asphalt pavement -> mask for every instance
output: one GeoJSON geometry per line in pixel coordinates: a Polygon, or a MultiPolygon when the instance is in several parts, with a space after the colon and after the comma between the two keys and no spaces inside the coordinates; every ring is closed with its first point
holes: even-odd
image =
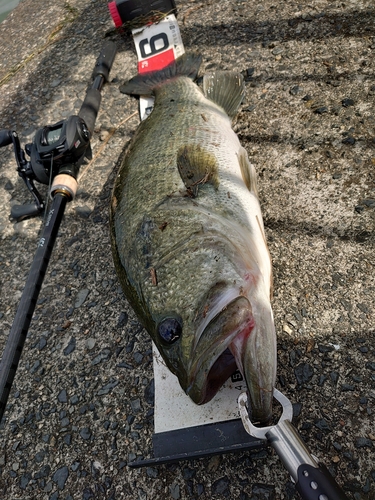
{"type": "MultiPolygon", "coordinates": [[[[278,388],[294,402],[295,424],[313,453],[326,464],[351,500],[375,499],[375,322],[374,318],[375,192],[375,7],[367,0],[293,2],[292,0],[177,2],[179,23],[186,50],[201,51],[203,58],[201,73],[215,69],[240,70],[246,79],[246,96],[233,126],[257,171],[260,199],[274,272],[273,305],[278,341],[278,388]]],[[[104,0],[48,1],[24,0],[0,26],[0,129],[17,130],[22,144],[31,142],[37,130],[79,111],[97,57],[106,39],[116,42],[118,50],[109,81],[105,86],[92,143],[94,160],[83,169],[76,198],[67,207],[36,308],[0,432],[0,497],[7,500],[108,499],[196,499],[280,500],[299,498],[288,474],[270,448],[134,470],[126,464],[152,454],[154,397],[151,342],[124,297],[115,272],[110,249],[108,210],[114,178],[127,144],[138,127],[137,101],[120,93],[119,86],[136,73],[136,55],[131,37],[124,31],[115,31],[104,0]]],[[[17,173],[13,151],[9,145],[0,152],[0,350],[5,344],[43,226],[42,216],[18,223],[9,221],[11,206],[31,202],[31,196],[17,173]]],[[[45,197],[47,187],[38,185],[45,197]]]]}

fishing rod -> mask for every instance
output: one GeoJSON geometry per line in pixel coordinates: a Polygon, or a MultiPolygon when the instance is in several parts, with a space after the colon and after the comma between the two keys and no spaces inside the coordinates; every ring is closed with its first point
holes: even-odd
{"type": "Polygon", "coordinates": [[[112,42],[107,42],[97,60],[92,76],[93,82],[86,94],[78,115],[71,115],[66,119],[40,129],[36,132],[33,142],[25,145],[25,151],[21,147],[19,137],[15,131],[7,130],[0,130],[0,147],[13,144],[17,165],[17,171],[34,197],[34,203],[25,205],[17,205],[11,208],[11,218],[18,222],[37,215],[45,211],[46,205],[35,185],[34,181],[51,186],[50,193],[52,200],[32,264],[4,350],[0,363],[0,423],[3,416],[35,308],[65,209],[67,203],[73,199],[78,187],[77,178],[79,169],[85,158],[92,159],[90,142],[101,101],[101,90],[109,75],[116,53],[116,45],[112,42]],[[26,160],[25,152],[31,160],[26,160]]]}

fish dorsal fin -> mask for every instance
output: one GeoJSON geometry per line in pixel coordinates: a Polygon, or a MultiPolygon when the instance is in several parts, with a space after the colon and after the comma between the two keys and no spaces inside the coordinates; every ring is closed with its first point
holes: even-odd
{"type": "Polygon", "coordinates": [[[218,170],[217,161],[214,155],[204,148],[198,145],[193,144],[179,148],[177,155],[177,166],[181,177],[187,189],[188,196],[196,197],[197,195],[199,186],[208,183],[212,184],[217,189],[219,185],[218,170]]]}
{"type": "Polygon", "coordinates": [[[155,89],[159,87],[166,82],[180,76],[185,76],[195,80],[197,76],[202,58],[200,54],[190,53],[181,56],[174,62],[161,70],[142,74],[136,76],[124,84],[120,86],[120,92],[126,94],[148,96],[154,94],[155,89]]]}
{"type": "Polygon", "coordinates": [[[254,166],[250,162],[246,151],[242,146],[237,154],[237,155],[243,180],[244,180],[245,184],[249,190],[249,191],[253,192],[257,197],[258,195],[257,180],[256,176],[256,172],[254,166]]]}
{"type": "Polygon", "coordinates": [[[244,95],[245,89],[244,79],[240,73],[229,72],[225,71],[218,71],[213,73],[207,73],[203,78],[203,90],[205,97],[211,100],[223,108],[230,118],[233,118],[236,114],[242,101],[244,95]]]}

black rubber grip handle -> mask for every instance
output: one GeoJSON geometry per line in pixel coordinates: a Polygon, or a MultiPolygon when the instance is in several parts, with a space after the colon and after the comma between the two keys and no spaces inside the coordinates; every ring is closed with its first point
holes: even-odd
{"type": "Polygon", "coordinates": [[[12,143],[12,131],[3,129],[4,130],[0,130],[0,147],[3,147],[8,145],[12,143]]]}
{"type": "Polygon", "coordinates": [[[348,500],[348,498],[324,465],[319,463],[319,468],[317,468],[307,464],[301,464],[298,469],[298,480],[296,484],[296,489],[304,500],[348,500]]]}
{"type": "Polygon", "coordinates": [[[108,80],[110,71],[113,64],[117,49],[116,44],[110,41],[108,41],[102,50],[97,60],[93,73],[93,80],[99,75],[103,76],[106,83],[108,80]]]}
{"type": "Polygon", "coordinates": [[[104,82],[108,80],[110,70],[112,66],[117,50],[116,46],[113,42],[108,41],[103,48],[98,58],[93,72],[94,82],[91,88],[87,92],[85,99],[78,114],[85,122],[91,136],[93,132],[97,115],[100,107],[101,99],[101,94],[100,92],[104,82]]]}
{"type": "Polygon", "coordinates": [[[100,106],[101,100],[101,95],[100,90],[92,88],[88,90],[84,101],[79,112],[79,117],[83,119],[90,133],[90,138],[94,129],[95,123],[100,106]]]}

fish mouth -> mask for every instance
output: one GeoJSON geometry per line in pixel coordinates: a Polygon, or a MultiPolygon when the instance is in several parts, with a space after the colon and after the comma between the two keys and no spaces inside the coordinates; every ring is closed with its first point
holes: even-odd
{"type": "Polygon", "coordinates": [[[276,344],[274,332],[270,326],[270,319],[273,327],[273,317],[270,307],[260,308],[260,313],[266,317],[258,317],[258,311],[254,311],[248,299],[243,296],[238,296],[216,315],[206,326],[195,348],[195,353],[200,353],[193,358],[189,372],[189,383],[186,392],[196,404],[204,404],[211,400],[229,377],[239,368],[248,389],[251,404],[252,420],[263,424],[269,422],[272,416],[272,408],[273,390],[276,373],[276,344]]]}
{"type": "Polygon", "coordinates": [[[193,357],[189,372],[189,384],[186,392],[196,404],[204,404],[212,399],[224,383],[238,368],[236,360],[231,351],[230,347],[236,336],[249,336],[254,324],[251,305],[246,297],[239,296],[226,305],[205,327],[194,350],[198,354],[193,357]]]}

